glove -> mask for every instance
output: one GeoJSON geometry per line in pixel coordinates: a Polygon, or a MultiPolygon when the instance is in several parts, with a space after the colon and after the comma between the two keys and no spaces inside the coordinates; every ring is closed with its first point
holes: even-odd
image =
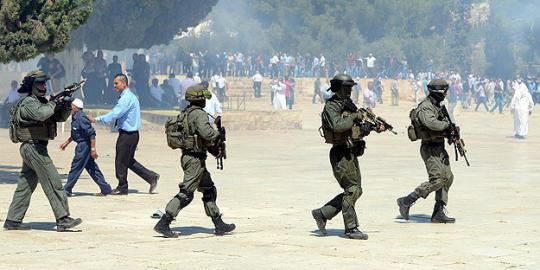
{"type": "Polygon", "coordinates": [[[371,125],[369,123],[363,122],[360,125],[360,129],[362,133],[363,137],[368,136],[372,130],[373,130],[371,125]]]}
{"type": "Polygon", "coordinates": [[[64,98],[63,96],[63,101],[66,103],[70,103],[74,101],[75,99],[74,97],[70,96],[65,96],[64,98]]]}

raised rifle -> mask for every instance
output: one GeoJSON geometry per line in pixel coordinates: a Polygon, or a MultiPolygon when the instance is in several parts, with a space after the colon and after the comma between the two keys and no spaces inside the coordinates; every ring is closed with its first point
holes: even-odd
{"type": "Polygon", "coordinates": [[[441,113],[442,111],[444,117],[449,121],[449,127],[448,142],[449,144],[453,144],[454,146],[456,161],[458,161],[458,154],[465,159],[467,166],[470,166],[470,162],[469,164],[466,154],[465,144],[463,140],[460,135],[460,131],[459,127],[454,124],[445,105],[441,105],[441,113]]]}
{"type": "Polygon", "coordinates": [[[387,130],[391,132],[396,135],[398,134],[397,132],[393,131],[393,126],[387,122],[387,121],[380,117],[375,115],[374,113],[367,109],[363,108],[358,108],[358,113],[362,114],[364,117],[364,121],[370,124],[371,128],[376,131],[377,131],[379,126],[384,126],[385,130],[387,130]]]}
{"type": "Polygon", "coordinates": [[[227,156],[226,151],[226,132],[225,127],[222,126],[221,116],[217,116],[219,117],[216,117],[214,122],[216,126],[219,133],[219,136],[217,142],[217,149],[215,157],[216,157],[217,165],[217,169],[222,170],[223,170],[223,159],[226,159],[227,156]]]}
{"type": "Polygon", "coordinates": [[[80,89],[85,83],[87,81],[84,79],[78,83],[74,83],[70,85],[64,87],[64,91],[61,92],[55,95],[51,95],[49,100],[54,101],[58,101],[63,98],[64,101],[72,101],[73,99],[72,97],[73,93],[80,89]],[[65,98],[68,97],[70,98],[65,98]]]}

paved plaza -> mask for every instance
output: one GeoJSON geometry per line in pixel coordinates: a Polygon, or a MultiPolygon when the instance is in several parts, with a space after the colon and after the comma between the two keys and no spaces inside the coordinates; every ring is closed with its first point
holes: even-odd
{"type": "MultiPolygon", "coordinates": [[[[356,206],[362,230],[369,234],[369,241],[358,241],[342,238],[343,222],[340,215],[328,223],[329,236],[319,237],[310,209],[319,207],[341,191],[332,176],[328,155],[329,147],[318,134],[320,105],[313,105],[303,99],[297,107],[302,113],[304,129],[283,131],[228,131],[228,155],[223,172],[216,170],[213,157],[207,161],[218,190],[218,204],[224,215],[224,220],[236,223],[237,229],[233,234],[221,237],[214,236],[211,220],[205,216],[200,194],[196,194],[192,204],[182,211],[172,226],[182,234],[178,239],[164,239],[152,231],[157,220],[149,218],[153,212],[163,207],[177,191],[182,174],[179,161],[180,152],[167,148],[164,133],[157,128],[143,129],[136,159],[162,176],[155,195],[147,195],[148,185],[132,173],[129,177],[131,193],[127,196],[96,197],[91,194],[100,191],[85,172],[74,189],[76,196],[69,199],[72,216],[82,218],[81,232],[57,233],[51,209],[40,186],[36,189],[25,219],[34,227],[31,231],[0,231],[0,269],[307,269],[540,269],[540,116],[537,111],[530,119],[530,130],[527,140],[516,140],[512,137],[513,117],[508,111],[503,115],[465,111],[456,116],[466,143],[471,167],[466,166],[464,160],[454,162],[453,148],[448,147],[455,179],[449,195],[448,215],[457,219],[457,223],[452,225],[430,224],[429,220],[433,205],[433,195],[416,203],[411,210],[412,219],[408,222],[397,218],[396,198],[407,194],[427,178],[419,152],[419,143],[410,143],[405,133],[411,104],[403,103],[401,107],[380,106],[374,111],[393,123],[399,135],[388,133],[370,135],[367,139],[367,151],[360,161],[364,193],[356,206]]],[[[9,142],[8,130],[0,128],[0,219],[3,224],[21,167],[18,145],[9,142]]],[[[114,146],[117,135],[103,128],[98,130],[98,163],[111,185],[117,184],[114,174],[114,146]]],[[[67,132],[49,144],[49,152],[64,179],[69,170],[74,145],[63,153],[57,148],[66,138],[67,132]]]]}

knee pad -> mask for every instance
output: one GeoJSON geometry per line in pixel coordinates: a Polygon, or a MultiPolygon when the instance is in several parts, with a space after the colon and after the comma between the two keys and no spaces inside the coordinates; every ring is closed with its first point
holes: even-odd
{"type": "Polygon", "coordinates": [[[180,205],[183,206],[187,205],[192,201],[194,196],[193,193],[189,193],[189,195],[186,191],[182,190],[180,190],[182,191],[178,194],[174,196],[180,201],[180,205]]]}
{"type": "Polygon", "coordinates": [[[212,188],[208,188],[204,189],[203,194],[202,201],[204,202],[208,202],[212,201],[215,202],[217,198],[217,190],[215,186],[210,187],[212,188]]]}
{"type": "Polygon", "coordinates": [[[351,197],[352,199],[356,201],[362,195],[363,191],[361,187],[359,186],[352,186],[346,189],[345,190],[345,195],[347,195],[351,197]]]}

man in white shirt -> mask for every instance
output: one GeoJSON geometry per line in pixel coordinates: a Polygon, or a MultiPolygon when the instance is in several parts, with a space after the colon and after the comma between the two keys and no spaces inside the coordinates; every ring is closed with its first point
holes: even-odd
{"type": "Polygon", "coordinates": [[[217,95],[219,102],[224,102],[226,98],[226,91],[227,83],[224,77],[220,74],[216,80],[217,89],[217,95]]]}
{"type": "Polygon", "coordinates": [[[215,118],[219,117],[217,116],[222,116],[222,112],[223,114],[221,103],[220,103],[216,94],[216,91],[213,89],[209,91],[213,92],[212,93],[212,95],[211,99],[207,100],[204,109],[209,115],[209,121],[210,123],[214,123],[215,118]]]}
{"type": "Polygon", "coordinates": [[[263,78],[263,77],[258,70],[255,75],[252,77],[253,83],[254,97],[258,98],[261,97],[261,89],[263,78]]]}
{"type": "Polygon", "coordinates": [[[157,78],[154,78],[152,81],[151,85],[150,92],[152,96],[157,102],[158,107],[161,107],[163,102],[163,98],[164,90],[158,85],[158,81],[159,82],[157,78]]]}
{"type": "Polygon", "coordinates": [[[326,68],[326,60],[324,56],[324,55],[321,54],[320,57],[319,61],[321,73],[321,76],[326,76],[326,72],[325,74],[326,68]]]}
{"type": "Polygon", "coordinates": [[[375,63],[376,59],[371,52],[369,55],[366,59],[366,64],[369,78],[373,78],[375,74],[375,63]]]}
{"type": "Polygon", "coordinates": [[[198,72],[196,72],[193,78],[193,79],[196,83],[200,84],[202,81],[200,77],[198,72]]]}
{"type": "Polygon", "coordinates": [[[180,90],[180,80],[179,80],[176,78],[174,73],[170,73],[169,76],[168,83],[172,88],[174,92],[177,97],[178,98],[179,98],[180,90]]]}

